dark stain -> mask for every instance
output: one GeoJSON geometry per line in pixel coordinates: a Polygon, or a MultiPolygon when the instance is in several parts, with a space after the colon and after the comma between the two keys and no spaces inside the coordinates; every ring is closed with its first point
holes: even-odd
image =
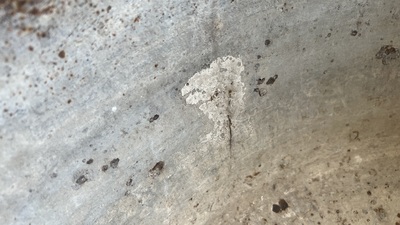
{"type": "Polygon", "coordinates": [[[387,215],[385,210],[381,207],[377,207],[379,208],[375,208],[374,211],[375,211],[377,215],[379,220],[381,220],[385,219],[387,215]]]}
{"type": "Polygon", "coordinates": [[[118,167],[118,164],[120,160],[118,159],[120,158],[116,158],[110,161],[110,167],[115,169],[116,168],[118,167]]]}
{"type": "Polygon", "coordinates": [[[281,207],[279,205],[275,204],[273,204],[272,209],[272,211],[276,213],[280,213],[281,211],[281,207]]]}
{"type": "Polygon", "coordinates": [[[263,83],[265,80],[265,78],[259,78],[257,81],[257,85],[259,85],[263,84],[263,83]]]}
{"type": "Polygon", "coordinates": [[[273,77],[270,77],[266,83],[267,85],[271,85],[275,82],[278,77],[278,75],[274,75],[273,77]]]}
{"type": "Polygon", "coordinates": [[[194,204],[194,208],[198,207],[199,205],[199,204],[198,202],[195,206],[194,204]]]}
{"type": "Polygon", "coordinates": [[[76,181],[77,184],[82,185],[87,181],[89,180],[84,176],[86,175],[81,175],[81,177],[80,175],[76,181]]]}
{"type": "Polygon", "coordinates": [[[66,102],[69,104],[73,101],[70,99],[66,102]]]}
{"type": "Polygon", "coordinates": [[[266,47],[270,46],[271,42],[272,41],[268,39],[264,41],[266,42],[265,43],[264,42],[265,46],[268,46],[266,47]]]}
{"type": "Polygon", "coordinates": [[[372,195],[371,191],[367,191],[367,195],[371,196],[372,195]]]}
{"type": "Polygon", "coordinates": [[[155,115],[149,119],[150,124],[151,123],[158,119],[159,117],[159,115],[157,114],[155,115]]]}
{"type": "Polygon", "coordinates": [[[381,47],[381,48],[376,55],[375,55],[377,59],[382,59],[382,63],[383,65],[387,65],[388,64],[390,60],[392,60],[396,59],[400,57],[400,52],[398,48],[395,48],[391,45],[385,45],[381,47]]]}
{"type": "Polygon", "coordinates": [[[56,178],[58,175],[58,174],[54,172],[50,174],[51,179],[52,178],[56,178]]]}
{"type": "Polygon", "coordinates": [[[29,51],[33,51],[35,49],[31,46],[29,46],[28,49],[29,51]]]}
{"type": "Polygon", "coordinates": [[[108,165],[103,165],[101,168],[102,171],[105,172],[108,170],[108,165]]]}
{"type": "Polygon", "coordinates": [[[289,206],[287,202],[283,199],[280,199],[279,201],[279,205],[282,210],[286,210],[289,206]]]}
{"type": "Polygon", "coordinates": [[[140,21],[140,16],[136,16],[138,17],[135,17],[134,22],[137,23],[140,21]]]}
{"type": "Polygon", "coordinates": [[[398,212],[397,217],[400,218],[400,213],[399,214],[398,212]]]}
{"type": "Polygon", "coordinates": [[[65,51],[63,50],[59,52],[58,55],[60,58],[65,58],[65,51]]]}
{"type": "Polygon", "coordinates": [[[94,160],[92,158],[90,159],[85,163],[88,164],[92,164],[94,160]]]}
{"type": "Polygon", "coordinates": [[[261,59],[262,56],[261,55],[257,55],[257,59],[261,59]]]}
{"type": "Polygon", "coordinates": [[[352,30],[350,34],[352,36],[356,36],[358,33],[358,31],[356,30],[352,30]]]}
{"type": "Polygon", "coordinates": [[[107,9],[107,13],[109,13],[112,7],[110,6],[108,6],[107,9]]]}
{"type": "Polygon", "coordinates": [[[149,170],[150,176],[153,177],[160,175],[161,171],[163,170],[165,163],[162,161],[158,161],[160,162],[157,162],[153,168],[149,170]]]}

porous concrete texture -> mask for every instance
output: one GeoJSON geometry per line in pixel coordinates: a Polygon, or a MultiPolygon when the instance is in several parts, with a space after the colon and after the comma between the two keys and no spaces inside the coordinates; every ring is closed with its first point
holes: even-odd
{"type": "Polygon", "coordinates": [[[280,224],[341,224],[400,224],[400,69],[400,6],[398,0],[213,0],[198,1],[176,0],[120,1],[2,0],[0,4],[0,218],[1,224],[184,224],[280,224]]]}

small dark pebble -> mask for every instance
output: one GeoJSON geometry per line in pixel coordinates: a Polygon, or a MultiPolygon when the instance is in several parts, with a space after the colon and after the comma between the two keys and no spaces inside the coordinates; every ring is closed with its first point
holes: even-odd
{"type": "Polygon", "coordinates": [[[273,77],[270,77],[266,83],[267,85],[271,85],[275,82],[278,77],[278,75],[274,75],[273,77]]]}
{"type": "Polygon", "coordinates": [[[279,205],[282,210],[285,210],[289,207],[287,202],[283,199],[280,199],[279,201],[279,205]]]}
{"type": "Polygon", "coordinates": [[[76,181],[77,184],[81,185],[85,183],[88,179],[83,175],[81,175],[76,181]]]}
{"type": "Polygon", "coordinates": [[[159,115],[157,114],[155,115],[149,119],[150,124],[151,123],[158,119],[159,117],[159,115]]]}
{"type": "Polygon", "coordinates": [[[103,165],[101,169],[103,172],[107,171],[108,169],[108,165],[103,165]]]}
{"type": "Polygon", "coordinates": [[[367,191],[367,195],[371,196],[370,195],[372,194],[371,191],[367,191]]]}
{"type": "Polygon", "coordinates": [[[87,164],[92,164],[93,163],[93,159],[89,159],[86,163],[87,164]]]}
{"type": "Polygon", "coordinates": [[[272,209],[272,211],[276,213],[280,213],[281,211],[281,207],[279,205],[275,204],[273,204],[272,209]]]}
{"type": "Polygon", "coordinates": [[[110,167],[113,168],[117,168],[118,167],[119,159],[120,158],[116,158],[110,161],[110,167]]]}
{"type": "Polygon", "coordinates": [[[359,33],[355,30],[352,30],[351,32],[351,36],[355,36],[359,33]]]}

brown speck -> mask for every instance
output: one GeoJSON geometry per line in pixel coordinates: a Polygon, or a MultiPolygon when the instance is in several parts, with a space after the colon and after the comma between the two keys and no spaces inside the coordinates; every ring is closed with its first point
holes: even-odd
{"type": "Polygon", "coordinates": [[[108,165],[103,165],[101,169],[104,173],[105,172],[108,170],[108,165]]]}
{"type": "Polygon", "coordinates": [[[87,164],[92,164],[94,160],[93,159],[89,159],[86,163],[87,164]]]}
{"type": "Polygon", "coordinates": [[[81,185],[85,183],[88,179],[83,175],[81,175],[76,181],[77,184],[81,185]]]}
{"type": "Polygon", "coordinates": [[[276,213],[280,213],[281,211],[281,207],[279,205],[275,204],[273,204],[272,209],[272,211],[276,213]]]}
{"type": "Polygon", "coordinates": [[[116,158],[110,161],[110,167],[115,169],[116,168],[118,167],[119,159],[120,158],[116,158]]]}
{"type": "Polygon", "coordinates": [[[136,23],[140,21],[140,16],[137,16],[134,20],[135,24],[136,23]]]}
{"type": "Polygon", "coordinates": [[[65,58],[65,54],[64,50],[63,50],[59,52],[58,56],[61,58],[65,58]]]}
{"type": "Polygon", "coordinates": [[[282,210],[285,210],[289,207],[287,202],[283,199],[280,199],[279,201],[279,205],[282,210]]]}
{"type": "Polygon", "coordinates": [[[66,102],[69,104],[73,101],[70,99],[66,102]]]}
{"type": "Polygon", "coordinates": [[[370,195],[372,194],[371,191],[367,191],[367,195],[371,196],[370,195]]]}
{"type": "Polygon", "coordinates": [[[158,66],[158,64],[155,64],[154,67],[157,68],[158,66]]]}
{"type": "Polygon", "coordinates": [[[29,46],[28,49],[29,51],[33,51],[35,49],[31,46],[29,46]]]}

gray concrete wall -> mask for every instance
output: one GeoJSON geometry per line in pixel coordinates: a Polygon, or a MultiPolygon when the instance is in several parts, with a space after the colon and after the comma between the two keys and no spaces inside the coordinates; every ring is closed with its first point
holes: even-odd
{"type": "Polygon", "coordinates": [[[275,0],[226,0],[186,1],[182,0],[117,1],[28,1],[0,0],[0,219],[2,224],[305,224],[400,224],[400,150],[399,84],[400,6],[397,0],[334,0],[330,1],[314,0],[291,1],[275,0]]]}

